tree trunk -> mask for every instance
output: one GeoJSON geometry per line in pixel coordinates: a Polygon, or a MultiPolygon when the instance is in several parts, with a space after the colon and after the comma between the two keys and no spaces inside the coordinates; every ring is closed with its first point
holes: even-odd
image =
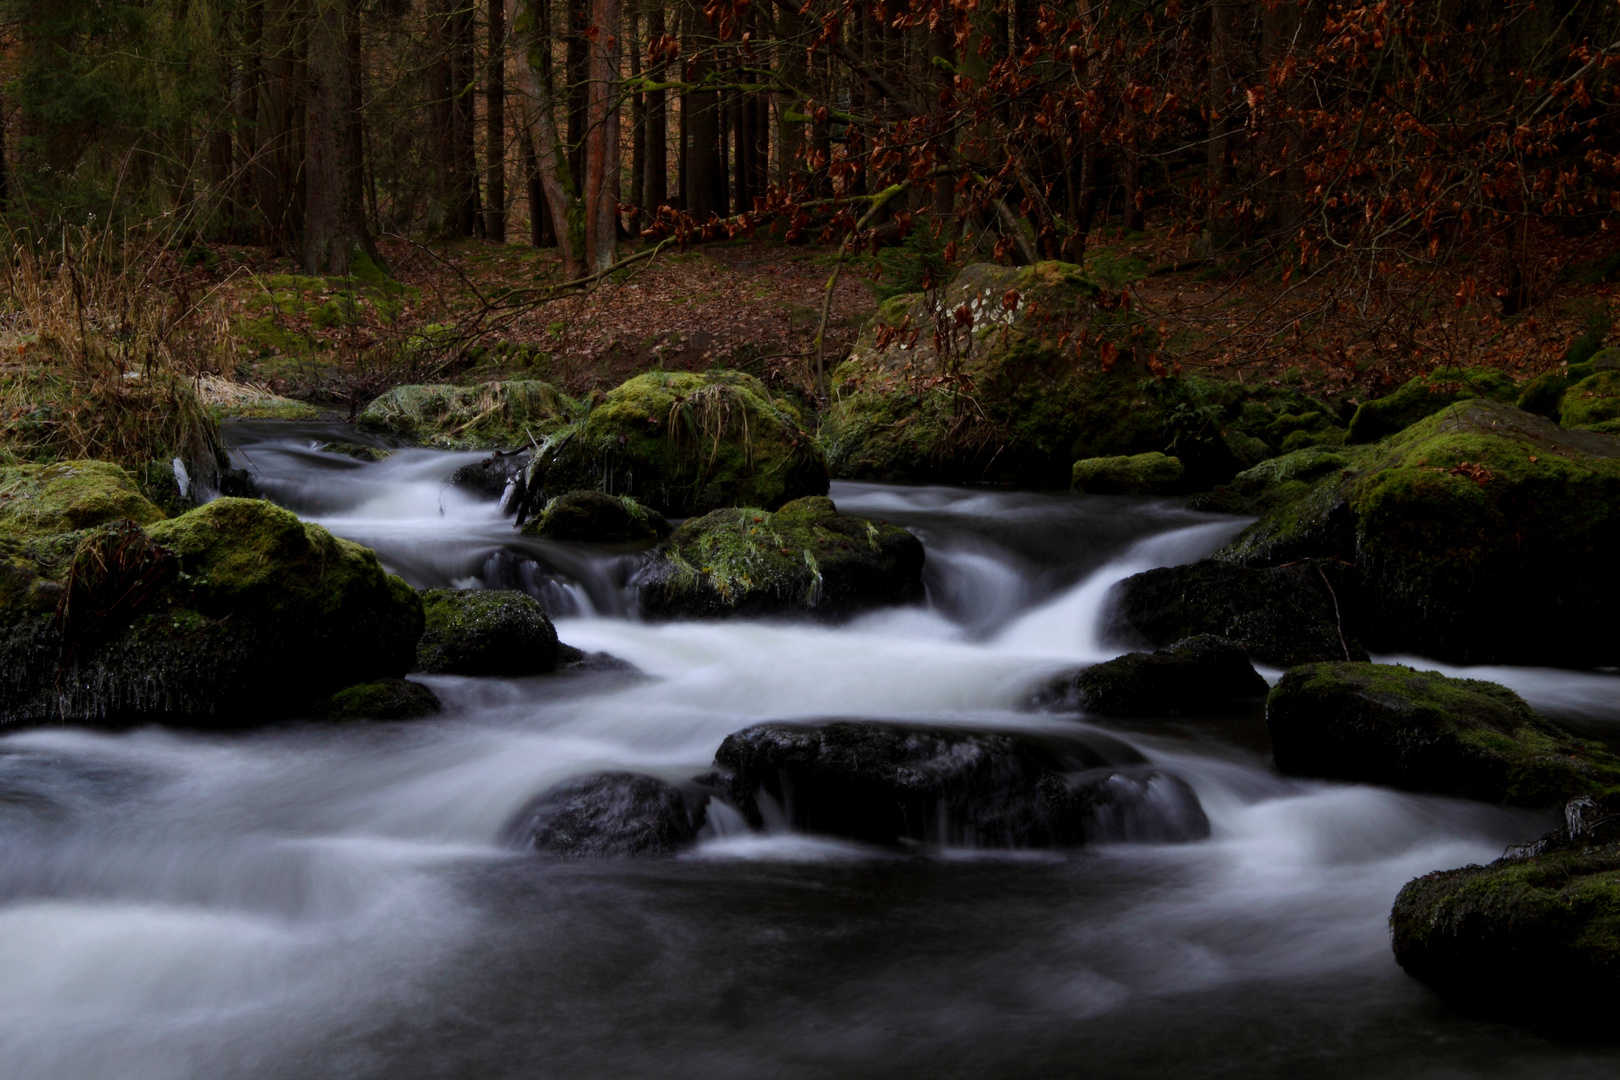
{"type": "MultiPolygon", "coordinates": [[[[644,92],[639,89],[631,96],[632,150],[631,180],[628,191],[628,202],[638,207],[642,205],[645,182],[646,158],[646,116],[644,92]]],[[[640,25],[640,15],[632,13],[629,19],[629,31],[627,49],[632,77],[639,86],[642,73],[641,56],[644,44],[639,33],[640,25]]]]}
{"type": "Polygon", "coordinates": [[[587,267],[592,272],[603,270],[614,261],[617,241],[620,167],[619,128],[620,0],[591,0],[592,31],[588,109],[588,123],[585,184],[585,255],[587,267]]]}
{"type": "Polygon", "coordinates": [[[452,16],[452,48],[451,52],[453,151],[455,183],[456,233],[461,236],[472,236],[481,226],[479,211],[479,189],[476,151],[475,84],[475,15],[471,0],[451,0],[457,6],[452,16]]]}
{"type": "Polygon", "coordinates": [[[346,20],[348,0],[311,0],[307,50],[311,93],[307,122],[307,146],[305,166],[306,198],[304,265],[309,275],[345,274],[349,271],[350,255],[356,241],[350,198],[347,125],[350,119],[350,78],[346,20]]]}
{"type": "Polygon", "coordinates": [[[487,16],[488,50],[486,81],[485,153],[486,167],[484,223],[486,238],[503,245],[506,241],[506,203],[505,180],[506,131],[505,118],[505,71],[506,55],[505,0],[489,0],[487,16]]]}
{"type": "MultiPolygon", "coordinates": [[[[524,92],[533,103],[533,131],[536,155],[536,168],[556,242],[562,259],[564,276],[570,279],[580,276],[584,247],[583,214],[569,167],[567,151],[560,137],[556,120],[557,108],[549,62],[550,42],[550,18],[535,18],[536,42],[528,61],[517,66],[524,92]],[[541,71],[536,73],[532,60],[540,59],[541,71]]],[[[549,0],[528,0],[542,7],[549,0]]]]}
{"type": "MultiPolygon", "coordinates": [[[[641,200],[649,214],[653,214],[669,201],[667,185],[667,133],[668,129],[667,94],[666,90],[658,89],[646,93],[644,111],[645,133],[645,159],[641,200]]],[[[648,14],[647,38],[650,43],[666,35],[666,20],[662,0],[656,0],[648,14]]],[[[648,73],[654,81],[663,82],[668,78],[668,65],[660,64],[648,73]]]]}

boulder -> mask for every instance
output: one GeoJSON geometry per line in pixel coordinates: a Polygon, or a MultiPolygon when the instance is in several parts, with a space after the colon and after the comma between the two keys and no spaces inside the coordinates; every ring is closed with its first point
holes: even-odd
{"type": "Polygon", "coordinates": [[[590,775],[566,782],[546,792],[522,812],[506,833],[511,844],[549,856],[576,858],[659,856],[673,854],[694,841],[706,818],[707,798],[691,796],[680,788],[646,775],[611,772],[590,775]]]}
{"type": "Polygon", "coordinates": [[[1490,368],[1443,367],[1412,379],[1387,396],[1363,403],[1351,419],[1346,436],[1347,443],[1368,443],[1398,432],[1451,405],[1464,400],[1480,398],[1503,402],[1517,401],[1518,391],[1512,379],[1501,372],[1490,368]]]}
{"type": "Polygon", "coordinates": [[[830,379],[831,399],[819,432],[833,473],[839,477],[884,481],[1005,482],[1027,487],[1068,488],[1075,460],[1157,452],[1177,457],[1184,466],[1183,490],[1203,490],[1277,452],[1288,439],[1334,442],[1344,434],[1333,409],[1289,388],[1171,375],[1149,355],[1153,343],[1132,339],[1112,309],[1115,298],[1072,264],[1045,262],[1017,269],[981,263],[963,268],[941,292],[898,296],[884,303],[830,379]]]}
{"type": "Polygon", "coordinates": [[[673,530],[667,519],[655,510],[645,507],[629,496],[614,496],[591,490],[567,492],[550,500],[538,516],[523,526],[524,534],[555,540],[618,544],[650,545],[666,539],[673,530]]]}
{"type": "Polygon", "coordinates": [[[831,499],[812,497],[793,502],[776,512],[740,508],[715,511],[683,523],[636,578],[642,612],[653,618],[708,618],[793,612],[834,618],[872,607],[913,602],[921,598],[924,551],[920,540],[901,527],[839,515],[831,499]]]}
{"type": "Polygon", "coordinates": [[[573,420],[578,406],[548,383],[535,380],[490,381],[476,386],[424,385],[399,385],[371,402],[356,420],[362,430],[384,433],[430,446],[462,450],[516,448],[529,445],[564,428],[573,420]]]}
{"type": "MultiPolygon", "coordinates": [[[[1395,958],[1410,975],[1469,1005],[1504,1018],[1573,1026],[1585,1033],[1613,1034],[1612,1005],[1620,991],[1620,831],[1611,797],[1606,822],[1595,829],[1561,830],[1484,866],[1475,865],[1428,874],[1403,886],[1389,917],[1395,958]]],[[[1604,800],[1582,800],[1590,809],[1604,800]]]]}
{"type": "Polygon", "coordinates": [[[535,458],[529,476],[529,505],[575,490],[597,490],[610,495],[627,495],[663,514],[678,518],[732,506],[775,508],[801,497],[826,494],[829,478],[821,451],[793,404],[773,396],[756,377],[736,372],[658,372],[635,376],[593,403],[584,418],[548,439],[535,458]]]}
{"type": "Polygon", "coordinates": [[[1511,689],[1489,682],[1453,678],[1394,665],[1340,662],[1308,665],[1290,670],[1268,696],[1266,714],[1278,769],[1289,774],[1389,786],[1408,790],[1534,808],[1558,805],[1578,795],[1620,784],[1620,761],[1597,744],[1570,735],[1540,719],[1511,689]]]}
{"type": "Polygon", "coordinates": [[[380,720],[397,720],[414,719],[436,714],[442,710],[442,705],[432,689],[418,682],[398,678],[378,680],[349,687],[331,696],[317,712],[322,718],[333,720],[367,719],[380,720]]]}
{"type": "Polygon", "coordinates": [[[1184,471],[1180,460],[1158,452],[1134,455],[1083,459],[1074,463],[1071,475],[1071,489],[1077,492],[1101,494],[1154,495],[1173,490],[1180,481],[1184,471]]]}
{"type": "Polygon", "coordinates": [[[500,500],[503,504],[502,510],[514,510],[523,500],[527,470],[533,454],[528,448],[513,451],[497,451],[483,460],[459,467],[451,475],[448,482],[451,487],[490,501],[500,500]]]}
{"type": "Polygon", "coordinates": [[[1560,422],[1563,398],[1571,387],[1598,372],[1611,372],[1620,369],[1620,348],[1603,349],[1583,361],[1570,363],[1536,377],[1526,384],[1517,402],[1519,408],[1560,422]]]}
{"type": "Polygon", "coordinates": [[[1352,563],[1360,633],[1367,646],[1384,651],[1411,652],[1459,663],[1500,663],[1595,667],[1620,664],[1620,623],[1611,617],[1620,597],[1620,438],[1564,428],[1509,405],[1476,400],[1458,403],[1321,475],[1291,499],[1280,501],[1215,557],[1253,567],[1276,566],[1314,557],[1352,563]]]}
{"type": "Polygon", "coordinates": [[[1182,780],[1139,761],[1115,765],[1096,753],[1067,758],[1048,747],[1011,734],[921,729],[867,723],[837,722],[817,727],[764,724],[728,736],[716,753],[716,764],[725,771],[733,801],[755,828],[775,822],[797,830],[880,844],[916,843],[987,847],[1054,847],[1101,841],[1182,841],[1207,837],[1210,826],[1194,793],[1182,780]]]}
{"type": "Polygon", "coordinates": [[[1253,668],[1242,648],[1222,638],[1202,634],[1153,653],[1131,653],[1057,678],[1035,694],[1030,704],[1043,710],[1077,710],[1098,715],[1121,716],[1155,716],[1226,711],[1241,702],[1265,697],[1269,686],[1253,668]]]}
{"type": "Polygon", "coordinates": [[[0,590],[0,723],[165,724],[211,728],[233,728],[308,713],[316,703],[346,685],[405,674],[423,625],[420,600],[402,580],[383,571],[374,554],[265,501],[225,498],[143,529],[130,520],[7,546],[0,590]]]}
{"type": "Polygon", "coordinates": [[[559,647],[555,630],[540,603],[519,591],[432,589],[421,592],[425,623],[416,651],[415,670],[426,673],[510,677],[549,673],[557,667],[559,647]]]}
{"type": "Polygon", "coordinates": [[[1150,570],[1124,579],[1109,593],[1108,633],[1117,640],[1140,641],[1160,649],[1199,635],[1214,635],[1231,641],[1258,662],[1283,668],[1319,660],[1366,659],[1366,654],[1357,641],[1355,585],[1344,565],[1327,560],[1304,561],[1290,566],[1254,568],[1211,558],[1196,563],[1150,570]]]}
{"type": "Polygon", "coordinates": [[[1598,371],[1575,383],[1565,392],[1560,403],[1560,422],[1566,427],[1592,430],[1607,433],[1620,433],[1620,371],[1614,370],[1598,371]]]}
{"type": "Polygon", "coordinates": [[[0,467],[0,536],[20,540],[82,530],[123,519],[145,526],[165,518],[164,512],[142,495],[133,478],[121,467],[108,462],[79,460],[47,465],[24,465],[0,467]]]}

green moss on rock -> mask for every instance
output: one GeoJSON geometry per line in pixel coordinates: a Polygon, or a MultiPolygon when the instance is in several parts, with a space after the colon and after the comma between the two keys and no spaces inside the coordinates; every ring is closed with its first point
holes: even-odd
{"type": "Polygon", "coordinates": [[[71,532],[118,520],[130,520],[142,525],[158,521],[166,515],[142,495],[134,479],[121,466],[101,461],[69,461],[51,465],[22,465],[0,468],[0,534],[19,538],[71,532]]]}
{"type": "Polygon", "coordinates": [[[547,496],[592,489],[611,495],[627,495],[667,516],[680,517],[728,506],[778,507],[794,499],[827,492],[828,474],[820,446],[805,430],[799,411],[784,399],[773,397],[757,377],[735,372],[651,372],[632,378],[597,401],[584,419],[550,439],[535,458],[528,481],[529,491],[547,496]]]}
{"type": "Polygon", "coordinates": [[[1173,489],[1180,482],[1184,470],[1179,459],[1157,452],[1138,455],[1083,459],[1074,463],[1071,475],[1071,487],[1073,491],[1100,494],[1121,494],[1144,495],[1162,494],[1173,489]]]}
{"type": "Polygon", "coordinates": [[[556,497],[548,502],[540,516],[526,523],[521,530],[526,534],[549,539],[614,544],[653,544],[671,535],[672,527],[664,516],[627,496],[613,496],[595,491],[573,491],[556,497]]]}
{"type": "Polygon", "coordinates": [[[1597,371],[1569,387],[1561,399],[1559,413],[1561,423],[1567,427],[1593,429],[1620,419],[1620,370],[1597,371]]]}
{"type": "Polygon", "coordinates": [[[1395,665],[1363,663],[1320,663],[1291,669],[1267,698],[1267,719],[1278,769],[1290,774],[1385,785],[1404,789],[1534,808],[1561,805],[1570,798],[1620,784],[1620,761],[1597,744],[1578,739],[1541,720],[1516,693],[1495,683],[1454,678],[1395,665]]]}
{"type": "Polygon", "coordinates": [[[535,380],[513,380],[504,382],[495,381],[467,387],[444,385],[407,385],[396,387],[370,403],[357,420],[358,427],[448,449],[493,449],[528,445],[558,432],[574,420],[578,405],[547,383],[535,380]]]}
{"type": "Polygon", "coordinates": [[[434,589],[421,593],[426,622],[417,650],[415,670],[430,673],[487,676],[519,676],[548,673],[557,667],[558,645],[555,630],[539,603],[525,594],[507,591],[434,589]]]}
{"type": "Polygon", "coordinates": [[[1366,402],[1358,408],[1349,425],[1346,441],[1352,443],[1368,443],[1398,432],[1456,402],[1476,398],[1507,402],[1517,400],[1518,392],[1513,380],[1501,372],[1491,368],[1444,367],[1414,378],[1387,396],[1366,402]]]}
{"type": "Polygon", "coordinates": [[[430,688],[420,683],[404,679],[382,679],[345,688],[329,698],[318,710],[322,718],[332,720],[398,720],[415,719],[439,713],[442,709],[440,701],[430,688]]]}
{"type": "Polygon", "coordinates": [[[899,526],[840,516],[830,498],[808,497],[789,504],[776,513],[746,508],[721,509],[685,522],[659,550],[657,559],[637,578],[642,611],[655,618],[704,618],[796,612],[832,618],[875,606],[909,602],[921,597],[922,544],[899,526]]]}

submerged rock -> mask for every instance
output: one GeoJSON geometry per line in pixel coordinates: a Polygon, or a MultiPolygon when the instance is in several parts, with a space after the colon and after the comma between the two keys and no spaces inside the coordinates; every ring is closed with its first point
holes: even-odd
{"type": "Polygon", "coordinates": [[[424,673],[512,677],[547,673],[557,668],[559,647],[555,630],[541,605],[526,594],[511,591],[434,589],[421,593],[426,622],[416,650],[416,670],[424,673]]]}
{"type": "Polygon", "coordinates": [[[591,490],[567,492],[550,500],[538,516],[523,526],[523,533],[548,539],[613,544],[652,544],[668,538],[673,528],[664,516],[626,496],[614,496],[591,490]]]}
{"type": "Polygon", "coordinates": [[[510,452],[497,451],[481,461],[462,466],[452,473],[448,482],[451,487],[491,501],[500,500],[503,504],[503,511],[514,509],[522,501],[527,469],[532,457],[531,451],[525,449],[510,452]]]}
{"type": "Polygon", "coordinates": [[[362,463],[374,463],[382,461],[394,455],[396,451],[371,445],[344,441],[330,441],[321,444],[317,449],[329,453],[349,458],[362,463]]]}
{"type": "Polygon", "coordinates": [[[1612,1005],[1620,991],[1620,820],[1612,801],[1582,800],[1588,810],[1608,815],[1597,829],[1562,830],[1486,866],[1475,865],[1428,874],[1404,885],[1396,900],[1389,919],[1395,958],[1408,973],[1452,997],[1504,1017],[1576,1026],[1585,1033],[1613,1037],[1612,1005]]]}
{"type": "Polygon", "coordinates": [[[582,420],[549,438],[535,458],[529,477],[530,504],[575,490],[597,490],[610,495],[627,495],[667,516],[682,517],[731,506],[776,508],[801,497],[826,494],[829,485],[826,465],[817,441],[805,431],[798,410],[784,399],[774,397],[756,377],[738,372],[651,372],[632,378],[596,401],[582,420]]]}
{"type": "Polygon", "coordinates": [[[1024,487],[1068,488],[1075,460],[1156,453],[1176,456],[1184,467],[1182,490],[1207,489],[1280,450],[1342,439],[1342,426],[1331,408],[1288,388],[1168,375],[1134,348],[1107,306],[1113,299],[1077,266],[1054,261],[1017,269],[982,263],[966,267],[940,292],[899,296],[885,302],[831,378],[832,398],[819,432],[835,476],[884,481],[1005,482],[1024,487]]]}
{"type": "Polygon", "coordinates": [[[1276,505],[1215,558],[1252,566],[1274,566],[1313,557],[1354,564],[1359,632],[1368,647],[1414,653],[1460,663],[1501,663],[1596,667],[1620,663],[1620,622],[1611,617],[1620,596],[1620,438],[1567,429],[1506,404],[1476,400],[1455,404],[1319,477],[1294,499],[1276,505]]]}
{"type": "Polygon", "coordinates": [[[415,719],[439,713],[443,706],[432,689],[420,683],[404,679],[384,679],[348,687],[331,696],[318,711],[322,718],[336,720],[364,719],[385,720],[415,719]]]}
{"type": "Polygon", "coordinates": [[[1071,489],[1078,492],[1101,494],[1154,495],[1172,490],[1181,481],[1184,471],[1180,460],[1156,451],[1130,456],[1089,458],[1074,462],[1071,475],[1071,489]]]}
{"type": "Polygon", "coordinates": [[[1233,642],[1258,662],[1283,667],[1323,660],[1366,659],[1366,653],[1355,640],[1355,586],[1342,565],[1322,560],[1284,567],[1252,568],[1212,559],[1186,565],[1150,570],[1125,579],[1110,594],[1109,632],[1118,637],[1162,647],[1199,635],[1213,635],[1233,642]]]}
{"type": "Polygon", "coordinates": [[[546,382],[535,380],[513,380],[504,382],[496,381],[465,387],[442,385],[399,385],[371,402],[356,420],[362,430],[383,432],[431,446],[466,450],[522,447],[555,433],[573,420],[577,405],[546,382]]]}
{"type": "Polygon", "coordinates": [[[1015,735],[911,728],[867,723],[837,722],[814,728],[767,723],[728,736],[717,752],[715,762],[728,773],[733,801],[756,828],[776,820],[795,829],[879,844],[918,843],[996,847],[1053,847],[1100,841],[1183,841],[1208,836],[1208,822],[1193,791],[1178,778],[1143,763],[1109,764],[1095,754],[1068,760],[1047,747],[1015,735]]]}
{"type": "Polygon", "coordinates": [[[264,501],[224,498],[144,530],[129,520],[13,546],[5,560],[0,605],[0,723],[156,723],[229,729],[302,714],[341,686],[405,674],[423,625],[421,603],[406,583],[382,570],[374,553],[264,501]]]}
{"type": "Polygon", "coordinates": [[[1402,789],[1535,808],[1557,805],[1584,793],[1620,785],[1620,761],[1597,744],[1574,737],[1545,722],[1514,692],[1495,683],[1454,678],[1399,666],[1364,663],[1322,663],[1291,669],[1267,698],[1267,720],[1278,768],[1288,774],[1384,785],[1402,789]]]}
{"type": "Polygon", "coordinates": [[[672,854],[693,842],[705,821],[707,797],[696,797],[671,784],[640,774],[609,772],[573,779],[546,792],[525,809],[507,832],[512,844],[546,855],[575,858],[658,856],[672,854]]]}
{"type": "Polygon", "coordinates": [[[1032,698],[1033,707],[1050,710],[1079,710],[1099,715],[1136,716],[1208,713],[1231,708],[1235,703],[1262,698],[1269,689],[1264,679],[1254,670],[1243,649],[1224,638],[1202,634],[1153,653],[1132,653],[1056,678],[1032,698]]]}
{"type": "Polygon", "coordinates": [[[705,618],[797,612],[833,618],[871,607],[911,602],[922,597],[923,546],[917,538],[901,527],[839,515],[831,499],[815,497],[794,501],[775,513],[744,508],[719,510],[685,522],[658,551],[656,559],[637,577],[641,609],[652,618],[705,618]]]}
{"type": "Polygon", "coordinates": [[[1518,391],[1512,379],[1496,369],[1484,368],[1444,367],[1411,379],[1391,394],[1363,403],[1351,419],[1346,437],[1348,443],[1367,443],[1394,434],[1459,401],[1481,398],[1504,402],[1517,401],[1518,391]]]}

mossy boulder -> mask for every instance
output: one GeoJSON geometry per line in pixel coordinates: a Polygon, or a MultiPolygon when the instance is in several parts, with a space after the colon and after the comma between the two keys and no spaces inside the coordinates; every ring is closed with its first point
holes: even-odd
{"type": "Polygon", "coordinates": [[[492,381],[468,387],[445,385],[400,385],[371,402],[356,420],[360,429],[392,435],[426,445],[454,449],[494,449],[523,447],[557,432],[574,420],[578,405],[547,383],[536,380],[492,381]]]}
{"type": "Polygon", "coordinates": [[[1077,492],[1103,494],[1154,495],[1172,490],[1181,481],[1184,471],[1179,459],[1157,452],[1136,455],[1084,459],[1074,463],[1071,473],[1071,489],[1077,492]]]}
{"type": "Polygon", "coordinates": [[[776,512],[738,508],[720,510],[683,522],[637,579],[641,609],[652,618],[713,618],[795,612],[830,619],[873,607],[911,602],[921,598],[924,552],[920,540],[899,526],[839,515],[831,499],[812,497],[793,502],[776,512]]]}
{"type": "Polygon", "coordinates": [[[917,844],[982,847],[1065,847],[1103,841],[1186,841],[1208,836],[1209,823],[1192,789],[1175,776],[1142,763],[1113,763],[1079,746],[1061,749],[1012,734],[912,728],[870,723],[839,722],[816,727],[764,724],[729,735],[714,757],[733,802],[755,828],[765,824],[767,811],[797,830],[884,845],[917,844]]]}
{"type": "Polygon", "coordinates": [[[398,720],[415,719],[439,713],[443,707],[431,688],[411,680],[394,678],[378,680],[348,687],[331,696],[317,711],[322,718],[332,720],[370,719],[375,720],[398,720]]]}
{"type": "Polygon", "coordinates": [[[125,519],[143,526],[161,520],[166,514],[143,496],[135,481],[122,467],[108,462],[79,460],[47,465],[20,465],[0,468],[0,535],[19,539],[71,532],[125,519]]]}
{"type": "Polygon", "coordinates": [[[775,508],[800,497],[826,494],[829,474],[820,448],[792,403],[772,395],[756,377],[738,372],[651,372],[632,378],[592,404],[586,417],[547,441],[533,463],[529,478],[530,504],[575,490],[596,490],[611,495],[627,495],[667,516],[682,517],[730,506],[775,508]]]}
{"type": "Polygon", "coordinates": [[[1470,1007],[1508,1019],[1569,1026],[1584,1033],[1613,1033],[1612,1006],[1620,992],[1620,832],[1611,825],[1594,830],[1560,831],[1484,866],[1474,865],[1429,874],[1407,883],[1397,896],[1389,919],[1395,958],[1408,973],[1470,1007]]]}
{"type": "Polygon", "coordinates": [[[832,400],[819,432],[835,476],[886,481],[994,481],[1049,488],[1069,487],[1075,460],[1156,452],[1180,458],[1187,490],[1205,489],[1275,453],[1289,438],[1332,442],[1343,434],[1330,408],[1288,388],[1168,375],[1148,355],[1151,345],[1125,311],[1109,309],[1107,296],[1080,268],[1056,261],[1020,268],[980,264],[964,268],[940,296],[910,294],[887,301],[831,377],[832,400]]]}
{"type": "Polygon", "coordinates": [[[523,526],[524,534],[555,540],[618,544],[650,545],[667,538],[673,528],[664,516],[626,496],[614,496],[595,491],[573,491],[558,496],[548,502],[540,515],[523,526]]]}
{"type": "Polygon", "coordinates": [[[552,672],[558,665],[558,642],[554,627],[538,602],[524,593],[489,590],[431,589],[421,593],[426,622],[417,647],[415,670],[426,673],[483,676],[522,676],[552,672]]]}
{"type": "Polygon", "coordinates": [[[1253,568],[1212,559],[1174,567],[1158,568],[1131,576],[1114,587],[1109,596],[1108,628],[1114,639],[1165,648],[1189,638],[1210,634],[1233,643],[1259,662],[1284,668],[1320,660],[1366,659],[1357,637],[1358,624],[1353,581],[1342,565],[1325,560],[1300,562],[1289,566],[1253,568]]]}
{"type": "Polygon", "coordinates": [[[1620,431],[1620,370],[1597,371],[1571,386],[1562,397],[1560,404],[1560,423],[1567,427],[1589,429],[1604,432],[1620,431]]]}
{"type": "Polygon", "coordinates": [[[1518,400],[1518,389],[1511,378],[1496,369],[1473,367],[1444,367],[1413,378],[1389,395],[1363,403],[1351,419],[1346,437],[1348,443],[1368,443],[1396,433],[1456,402],[1477,398],[1506,402],[1518,400]]]}
{"type": "Polygon", "coordinates": [[[1620,761],[1597,744],[1573,737],[1543,720],[1514,692],[1495,683],[1455,678],[1396,665],[1339,662],[1308,665],[1290,670],[1267,697],[1267,720],[1278,768],[1288,774],[1384,785],[1402,789],[1533,808],[1560,805],[1574,797],[1620,785],[1620,761]]]}
{"type": "Polygon", "coordinates": [[[1252,566],[1280,565],[1313,556],[1354,564],[1363,638],[1372,649],[1415,652],[1460,663],[1519,663],[1585,667],[1620,664],[1620,624],[1611,617],[1620,598],[1620,485],[1620,438],[1567,429],[1505,404],[1475,400],[1439,412],[1316,480],[1302,495],[1275,507],[1215,557],[1252,566]]]}
{"type": "Polygon", "coordinates": [[[1135,652],[1055,678],[1032,697],[1031,706],[1047,711],[1074,710],[1106,716],[1143,716],[1208,713],[1229,710],[1243,702],[1264,697],[1268,684],[1254,669],[1241,646],[1213,635],[1201,635],[1152,653],[1135,652]]]}
{"type": "Polygon", "coordinates": [[[1563,398],[1571,387],[1597,373],[1620,370],[1620,348],[1609,348],[1601,351],[1580,362],[1574,362],[1537,376],[1524,386],[1517,403],[1519,408],[1544,416],[1556,422],[1561,420],[1563,398]]]}
{"type": "Polygon", "coordinates": [[[1188,505],[1194,509],[1243,515],[1260,514],[1294,503],[1312,490],[1321,479],[1331,474],[1342,474],[1373,453],[1368,447],[1314,447],[1293,451],[1267,460],[1238,474],[1230,482],[1211,491],[1193,496],[1188,505]]]}
{"type": "Polygon", "coordinates": [[[332,692],[357,682],[399,676],[408,671],[423,621],[415,591],[380,567],[375,554],[265,501],[225,498],[144,529],[128,520],[14,546],[5,563],[8,579],[19,565],[30,567],[34,579],[0,607],[0,723],[166,724],[215,728],[236,728],[304,713],[332,692]],[[57,604],[48,611],[41,602],[54,594],[57,604]]]}
{"type": "Polygon", "coordinates": [[[655,857],[674,854],[693,843],[705,821],[708,798],[695,784],[686,789],[649,776],[614,772],[588,775],[563,783],[543,794],[521,812],[506,832],[510,844],[547,856],[569,858],[655,857]]]}

